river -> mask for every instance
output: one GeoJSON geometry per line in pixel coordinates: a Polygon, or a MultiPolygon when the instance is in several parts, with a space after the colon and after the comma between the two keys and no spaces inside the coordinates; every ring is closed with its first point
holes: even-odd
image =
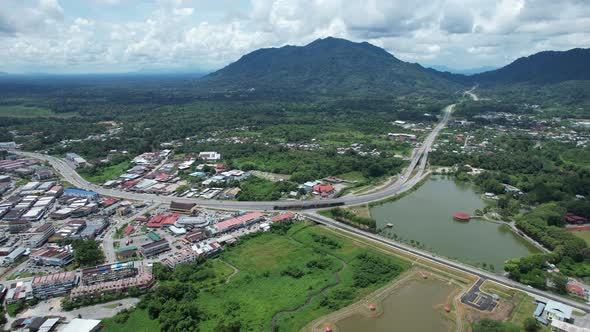
{"type": "Polygon", "coordinates": [[[454,258],[470,264],[492,264],[495,271],[501,271],[506,260],[512,258],[525,256],[529,254],[538,252],[535,247],[515,234],[506,226],[475,219],[465,222],[455,221],[452,217],[453,212],[464,212],[472,215],[476,209],[483,209],[485,202],[471,184],[458,182],[444,176],[432,176],[427,182],[416,191],[396,201],[377,206],[371,209],[371,215],[376,221],[379,229],[384,228],[388,222],[393,224],[393,228],[385,228],[384,235],[392,237],[394,233],[400,238],[408,241],[412,240],[417,241],[427,249],[433,252],[450,258],[454,258]]]}

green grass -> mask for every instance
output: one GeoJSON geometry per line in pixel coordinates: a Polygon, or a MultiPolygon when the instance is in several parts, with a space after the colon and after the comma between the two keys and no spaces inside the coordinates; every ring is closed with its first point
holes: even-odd
{"type": "Polygon", "coordinates": [[[8,277],[7,280],[12,280],[16,279],[25,278],[36,276],[40,276],[46,274],[44,273],[36,273],[25,272],[21,273],[19,272],[15,272],[8,277]]]}
{"type": "Polygon", "coordinates": [[[113,318],[108,318],[103,320],[104,327],[100,330],[103,332],[125,332],[132,331],[139,332],[160,331],[159,324],[159,320],[153,320],[149,319],[147,312],[145,310],[135,309],[130,315],[128,320],[124,324],[116,323],[113,318]]]}
{"type": "Polygon", "coordinates": [[[88,181],[97,184],[101,184],[109,180],[116,178],[125,172],[130,166],[130,161],[124,161],[124,162],[106,167],[100,167],[98,173],[94,174],[90,174],[87,170],[83,169],[79,170],[79,174],[83,177],[88,181]]]}
{"type": "Polygon", "coordinates": [[[351,181],[363,182],[367,180],[362,174],[361,172],[357,171],[351,171],[353,172],[344,173],[336,176],[336,177],[351,181]]]}
{"type": "Polygon", "coordinates": [[[118,303],[112,303],[114,304],[105,305],[102,307],[109,309],[114,309],[120,306],[119,305],[118,303]]]}
{"type": "Polygon", "coordinates": [[[583,231],[576,231],[572,232],[574,235],[582,239],[590,246],[590,231],[586,230],[581,230],[583,231]]]}
{"type": "MultiPolygon", "coordinates": [[[[353,285],[356,266],[361,263],[357,255],[368,252],[396,264],[401,272],[410,266],[407,262],[392,256],[382,254],[371,248],[351,242],[321,226],[304,223],[298,223],[291,227],[286,235],[275,233],[265,233],[242,241],[235,247],[229,247],[220,257],[240,270],[229,283],[225,283],[226,278],[233,271],[219,260],[209,260],[203,264],[211,264],[215,276],[200,282],[191,283],[200,291],[195,300],[204,317],[198,326],[201,331],[213,331],[221,321],[239,321],[243,331],[270,331],[272,319],[276,312],[296,308],[305,303],[306,299],[315,295],[327,286],[332,287],[322,295],[315,297],[308,306],[294,313],[278,315],[278,327],[280,331],[295,331],[301,329],[310,321],[356,301],[369,293],[393,280],[393,276],[364,288],[359,288],[353,285]],[[329,247],[323,242],[317,242],[317,236],[337,242],[339,246],[329,247]],[[309,261],[318,261],[327,262],[328,266],[323,268],[308,266],[309,261]],[[290,268],[305,272],[301,277],[294,277],[285,273],[290,268]],[[342,268],[338,274],[342,280],[339,285],[334,274],[342,268]],[[325,305],[326,301],[332,303],[331,307],[325,305]],[[343,292],[348,295],[343,299],[343,292]],[[319,304],[324,299],[324,305],[319,304]]],[[[105,331],[122,331],[126,330],[157,331],[157,322],[152,321],[151,329],[142,329],[147,323],[143,322],[132,325],[130,320],[124,324],[117,324],[112,320],[105,320],[105,331]]],[[[145,319],[145,312],[140,311],[145,319]]]]}

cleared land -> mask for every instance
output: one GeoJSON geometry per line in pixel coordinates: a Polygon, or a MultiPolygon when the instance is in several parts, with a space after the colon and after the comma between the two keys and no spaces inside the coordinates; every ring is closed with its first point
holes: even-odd
{"type": "MultiPolygon", "coordinates": [[[[278,232],[264,233],[245,240],[223,253],[222,259],[240,270],[226,283],[226,278],[234,271],[221,262],[214,260],[227,270],[221,273],[212,269],[195,283],[193,267],[192,271],[193,277],[184,274],[182,269],[169,272],[168,280],[184,280],[200,290],[194,301],[203,314],[198,326],[202,330],[215,330],[223,322],[228,323],[239,322],[242,330],[271,331],[273,326],[281,331],[292,331],[300,329],[312,320],[357,301],[364,296],[392,281],[410,266],[408,262],[363,245],[348,241],[343,237],[323,227],[299,222],[284,233],[278,232]]],[[[138,330],[138,325],[130,324],[131,318],[125,323],[118,323],[115,318],[106,321],[106,331],[138,330]]],[[[142,331],[157,331],[158,322],[151,320],[151,324],[142,321],[142,331]]],[[[159,285],[166,285],[174,281],[162,280],[159,285]]],[[[134,317],[140,314],[133,312],[134,317]]]]}

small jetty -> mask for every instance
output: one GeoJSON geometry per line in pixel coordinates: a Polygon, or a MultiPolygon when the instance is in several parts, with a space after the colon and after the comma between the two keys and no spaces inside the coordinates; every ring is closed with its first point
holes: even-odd
{"type": "Polygon", "coordinates": [[[459,212],[455,212],[457,213],[453,213],[453,219],[457,220],[458,221],[468,221],[471,219],[471,215],[465,213],[459,212]]]}
{"type": "Polygon", "coordinates": [[[450,312],[451,311],[451,307],[448,305],[447,304],[444,308],[444,309],[446,312],[450,312]]]}
{"type": "Polygon", "coordinates": [[[428,275],[426,273],[422,272],[420,272],[420,274],[421,278],[426,279],[428,278],[428,275]]]}
{"type": "Polygon", "coordinates": [[[393,228],[393,224],[391,223],[387,223],[386,226],[388,228],[393,228]]]}
{"type": "Polygon", "coordinates": [[[376,305],[374,304],[370,304],[369,303],[368,308],[370,311],[375,311],[376,309],[376,305]]]}
{"type": "Polygon", "coordinates": [[[324,328],[324,332],[333,332],[333,330],[331,326],[327,326],[324,328]]]}

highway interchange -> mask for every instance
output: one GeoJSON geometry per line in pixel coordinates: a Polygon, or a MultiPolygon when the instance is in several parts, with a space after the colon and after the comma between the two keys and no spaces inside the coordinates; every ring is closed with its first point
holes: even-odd
{"type": "MultiPolygon", "coordinates": [[[[231,201],[192,199],[131,192],[106,188],[92,184],[81,177],[69,163],[62,159],[44,154],[20,151],[16,151],[17,154],[47,161],[61,174],[64,180],[79,188],[95,191],[102,195],[134,200],[149,201],[153,203],[169,203],[173,201],[190,202],[205,207],[233,210],[268,210],[290,208],[303,210],[302,215],[318,223],[345,231],[369,240],[378,242],[419,257],[502,285],[520,290],[536,296],[555,300],[566,304],[585,312],[590,312],[590,305],[551,293],[535,289],[502,276],[445,258],[436,256],[431,253],[400,243],[373,233],[366,232],[322,216],[316,213],[318,201],[271,201],[261,202],[231,201]]],[[[440,121],[417,149],[414,151],[409,165],[398,179],[391,185],[369,194],[358,196],[350,196],[321,200],[321,205],[358,205],[377,201],[400,194],[410,189],[419,182],[427,175],[426,170],[428,153],[441,130],[445,127],[449,120],[455,104],[443,108],[443,115],[440,121]]],[[[473,95],[471,90],[468,95],[473,95]]]]}

